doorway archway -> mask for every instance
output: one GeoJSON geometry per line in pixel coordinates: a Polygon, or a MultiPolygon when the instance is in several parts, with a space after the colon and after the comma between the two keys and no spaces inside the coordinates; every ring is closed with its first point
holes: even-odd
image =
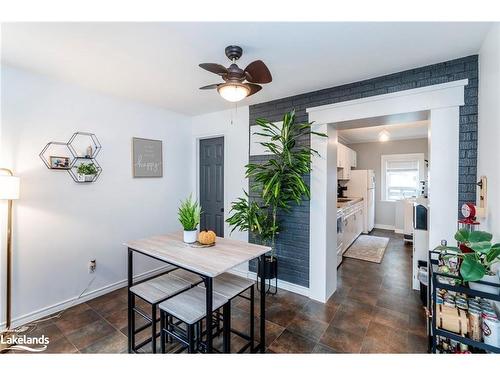
{"type": "Polygon", "coordinates": [[[429,110],[430,116],[429,155],[432,161],[429,173],[429,243],[431,247],[437,245],[443,238],[451,242],[456,229],[458,194],[459,115],[459,107],[464,104],[464,87],[469,83],[467,79],[441,84],[321,106],[306,109],[310,120],[315,122],[315,130],[326,133],[329,138],[315,137],[311,138],[311,147],[319,152],[321,157],[313,158],[311,176],[310,231],[309,297],[325,303],[337,288],[336,249],[337,236],[336,231],[337,141],[337,128],[341,128],[340,122],[429,110]]]}

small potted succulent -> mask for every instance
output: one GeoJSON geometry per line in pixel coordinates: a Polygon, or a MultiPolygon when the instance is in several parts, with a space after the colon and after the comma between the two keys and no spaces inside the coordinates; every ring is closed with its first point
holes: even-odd
{"type": "Polygon", "coordinates": [[[449,250],[457,257],[461,259],[460,268],[460,274],[463,280],[469,283],[469,287],[472,289],[494,294],[498,294],[500,290],[498,287],[477,283],[478,280],[495,284],[500,284],[500,268],[500,243],[491,244],[492,234],[484,231],[469,231],[465,229],[461,229],[456,232],[455,237],[459,244],[459,247],[439,247],[440,250],[449,250]]]}
{"type": "Polygon", "coordinates": [[[75,168],[77,168],[78,180],[82,182],[91,182],[94,180],[95,176],[98,172],[97,168],[96,167],[93,163],[82,163],[75,168]]]}
{"type": "Polygon", "coordinates": [[[197,240],[197,232],[198,226],[200,222],[201,208],[197,201],[192,199],[191,195],[185,201],[181,201],[178,211],[178,218],[184,230],[183,239],[184,243],[195,243],[197,240]]]}

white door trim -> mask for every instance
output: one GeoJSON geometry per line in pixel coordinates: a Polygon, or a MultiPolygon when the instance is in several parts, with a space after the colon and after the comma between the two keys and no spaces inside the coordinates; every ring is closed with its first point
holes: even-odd
{"type": "MultiPolygon", "coordinates": [[[[428,99],[434,98],[430,93],[438,95],[446,99],[440,104],[440,108],[446,106],[446,100],[451,100],[452,107],[454,105],[453,96],[449,95],[450,91],[446,92],[442,90],[458,88],[459,90],[468,84],[468,79],[464,79],[445,83],[422,87],[413,89],[398,91],[392,93],[384,94],[346,101],[308,108],[305,110],[308,113],[323,111],[327,111],[331,109],[335,109],[369,103],[370,102],[376,102],[422,94],[426,94],[428,99]],[[442,96],[443,93],[447,95],[442,96]]],[[[430,108],[422,108],[424,110],[430,108]]]]}
{"type": "Polygon", "coordinates": [[[464,86],[468,84],[468,79],[457,81],[337,103],[306,109],[310,121],[314,121],[316,129],[328,133],[329,138],[312,137],[311,142],[312,147],[320,152],[321,156],[313,158],[311,178],[310,225],[310,298],[324,302],[336,291],[337,269],[332,259],[336,259],[336,229],[333,225],[337,220],[330,220],[336,213],[336,198],[335,189],[337,177],[336,173],[337,151],[337,127],[335,123],[366,118],[430,110],[431,116],[430,134],[432,134],[433,118],[439,120],[433,124],[439,128],[429,145],[431,157],[440,158],[447,161],[446,172],[443,163],[437,163],[430,168],[431,177],[442,175],[449,177],[451,170],[454,177],[445,184],[430,185],[430,201],[443,200],[439,203],[440,209],[429,210],[430,228],[430,246],[434,245],[436,238],[452,240],[455,226],[458,197],[458,162],[459,106],[464,105],[464,86]],[[432,116],[446,109],[447,116],[432,116]],[[444,222],[448,225],[431,225],[444,222]],[[446,211],[440,210],[444,207],[446,211]]]}

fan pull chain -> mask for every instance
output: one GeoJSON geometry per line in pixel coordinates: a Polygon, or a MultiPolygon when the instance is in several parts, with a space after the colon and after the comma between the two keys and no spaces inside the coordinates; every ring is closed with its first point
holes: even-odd
{"type": "Polygon", "coordinates": [[[232,111],[231,112],[231,119],[230,121],[231,125],[234,125],[234,119],[237,115],[238,108],[238,104],[239,103],[235,102],[234,107],[234,115],[232,111]]]}

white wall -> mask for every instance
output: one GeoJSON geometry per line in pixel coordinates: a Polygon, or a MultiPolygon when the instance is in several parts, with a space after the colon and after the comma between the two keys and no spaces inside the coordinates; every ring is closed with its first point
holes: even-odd
{"type": "MultiPolygon", "coordinates": [[[[58,305],[79,295],[91,279],[86,268],[90,259],[97,258],[96,278],[89,291],[115,286],[126,278],[126,248],[121,244],[126,240],[180,229],[176,217],[178,203],[192,188],[191,174],[186,173],[186,151],[190,149],[189,134],[190,119],[183,115],[96,93],[39,75],[4,66],[2,70],[2,94],[1,165],[11,167],[21,179],[21,199],[15,202],[14,223],[13,314],[14,319],[39,311],[39,315],[45,315],[49,307],[58,305]],[[100,179],[94,184],[76,184],[65,171],[48,170],[37,155],[48,141],[66,141],[76,131],[95,132],[103,146],[98,160],[103,169],[100,179]],[[164,177],[153,179],[133,179],[131,173],[131,138],[135,136],[163,140],[164,155],[164,177]]],[[[152,262],[143,262],[137,269],[137,273],[156,268],[160,264],[152,262]]],[[[2,262],[1,289],[5,289],[5,250],[2,244],[2,262]]],[[[3,203],[1,215],[2,243],[5,244],[5,206],[3,203]]]]}
{"type": "MultiPolygon", "coordinates": [[[[198,148],[200,139],[220,136],[224,136],[225,141],[224,160],[224,194],[225,198],[224,207],[224,220],[228,217],[231,205],[231,202],[244,195],[243,190],[248,191],[248,181],[245,177],[245,166],[249,161],[249,107],[245,106],[229,110],[217,112],[196,116],[191,119],[191,156],[189,169],[192,175],[192,181],[191,190],[199,196],[199,171],[198,167],[199,159],[198,148]]],[[[227,223],[225,223],[224,230],[225,237],[229,237],[247,242],[248,238],[247,232],[241,232],[237,230],[230,234],[231,229],[227,223]]],[[[238,269],[246,271],[249,266],[243,265],[238,269]]]]}
{"type": "Polygon", "coordinates": [[[371,169],[375,170],[376,182],[375,222],[376,226],[395,227],[395,210],[396,202],[382,201],[381,180],[382,173],[381,168],[381,156],[385,155],[409,153],[424,153],[426,160],[428,157],[428,145],[427,139],[412,139],[408,140],[399,140],[384,142],[372,142],[346,145],[357,152],[357,169],[371,169]]]}
{"type": "Polygon", "coordinates": [[[493,233],[496,241],[500,241],[500,157],[498,151],[498,146],[500,142],[500,24],[496,23],[490,30],[481,47],[479,55],[479,106],[478,151],[478,177],[485,175],[488,179],[488,196],[487,219],[480,219],[483,229],[493,233]]]}

